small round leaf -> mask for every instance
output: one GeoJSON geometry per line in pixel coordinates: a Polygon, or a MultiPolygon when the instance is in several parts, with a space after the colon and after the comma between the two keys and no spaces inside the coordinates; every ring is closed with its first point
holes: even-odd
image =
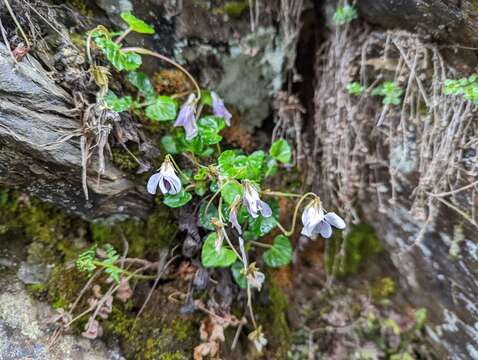
{"type": "Polygon", "coordinates": [[[273,267],[279,267],[288,265],[291,261],[292,257],[292,246],[290,241],[287,237],[283,235],[278,235],[274,240],[272,248],[263,253],[263,257],[264,261],[268,266],[273,267]]]}
{"type": "Polygon", "coordinates": [[[182,189],[178,194],[172,195],[169,194],[165,195],[164,200],[163,199],[164,204],[172,208],[176,208],[184,206],[187,203],[192,199],[192,195],[188,192],[184,191],[184,189],[182,189]]]}
{"type": "Polygon", "coordinates": [[[289,144],[283,139],[282,139],[275,141],[272,145],[270,149],[270,155],[276,160],[285,164],[290,163],[292,156],[291,148],[289,144]]]}
{"type": "Polygon", "coordinates": [[[177,114],[177,105],[176,101],[171,98],[167,96],[158,96],[153,104],[146,107],[145,112],[146,116],[150,119],[156,121],[167,121],[175,119],[177,114]]]}
{"type": "Polygon", "coordinates": [[[215,249],[215,242],[217,238],[216,233],[210,233],[207,237],[203,245],[201,256],[201,262],[204,267],[227,267],[233,264],[237,259],[237,257],[233,251],[222,245],[218,253],[215,249]]]}

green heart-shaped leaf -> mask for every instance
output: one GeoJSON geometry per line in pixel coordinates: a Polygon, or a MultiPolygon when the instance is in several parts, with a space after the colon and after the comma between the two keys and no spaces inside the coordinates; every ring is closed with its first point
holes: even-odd
{"type": "Polygon", "coordinates": [[[274,240],[272,248],[263,253],[263,257],[264,261],[268,266],[273,267],[279,267],[288,265],[292,259],[292,246],[290,241],[287,237],[283,235],[278,235],[274,240]]]}
{"type": "Polygon", "coordinates": [[[164,196],[164,198],[163,203],[168,206],[172,208],[176,208],[181,207],[188,203],[192,198],[192,195],[182,189],[178,194],[172,195],[168,194],[164,196]]]}
{"type": "Polygon", "coordinates": [[[104,98],[106,105],[114,111],[116,112],[120,112],[128,110],[131,108],[133,102],[131,96],[127,96],[120,98],[113,92],[110,89],[104,98]]]}
{"type": "Polygon", "coordinates": [[[146,95],[154,95],[155,91],[153,86],[150,80],[147,75],[141,72],[130,72],[127,76],[128,81],[132,84],[141,92],[146,95]]]}
{"type": "Polygon", "coordinates": [[[214,116],[207,116],[199,119],[198,124],[199,135],[201,136],[205,145],[211,145],[219,143],[223,138],[218,134],[225,126],[224,120],[222,118],[214,116]]]}
{"type": "Polygon", "coordinates": [[[275,141],[272,145],[270,149],[270,155],[275,159],[285,164],[289,163],[291,160],[292,154],[290,145],[283,139],[282,139],[275,141]]]}
{"type": "Polygon", "coordinates": [[[175,154],[179,153],[175,139],[170,135],[166,135],[161,138],[161,143],[163,146],[166,152],[167,153],[171,154],[175,154]]]}
{"type": "Polygon", "coordinates": [[[203,267],[227,267],[233,264],[237,259],[237,257],[233,251],[224,246],[220,248],[219,252],[216,252],[215,247],[215,242],[217,238],[217,233],[210,233],[207,237],[202,247],[201,260],[203,267]]]}
{"type": "Polygon", "coordinates": [[[175,100],[167,96],[158,96],[153,104],[146,107],[145,112],[146,116],[150,119],[156,121],[167,121],[175,119],[177,114],[177,104],[175,100]]]}
{"type": "Polygon", "coordinates": [[[209,204],[209,206],[207,206],[208,202],[206,201],[201,204],[199,211],[199,225],[206,229],[210,230],[214,230],[215,229],[211,222],[212,217],[213,218],[219,218],[218,210],[214,204],[209,204]],[[206,213],[206,209],[207,207],[207,212],[206,213]]]}
{"type": "Polygon", "coordinates": [[[230,205],[236,198],[238,196],[242,197],[243,191],[243,189],[241,185],[236,182],[230,182],[221,188],[221,197],[223,198],[226,203],[230,205]]]}
{"type": "Polygon", "coordinates": [[[279,210],[278,203],[273,200],[267,202],[272,210],[272,216],[268,217],[264,217],[261,215],[254,219],[251,217],[249,217],[249,230],[254,233],[256,237],[261,237],[267,234],[273,230],[277,226],[279,214],[279,210]]]}
{"type": "Polygon", "coordinates": [[[248,164],[247,179],[253,181],[260,182],[262,179],[263,169],[263,165],[265,157],[265,155],[264,151],[260,150],[258,150],[249,155],[247,159],[248,164]]]}
{"type": "Polygon", "coordinates": [[[123,70],[132,71],[136,70],[142,64],[142,60],[140,55],[133,52],[127,52],[123,53],[119,44],[117,44],[110,39],[105,37],[99,37],[94,40],[98,46],[103,52],[106,56],[108,60],[113,65],[116,70],[121,71],[123,70]]]}

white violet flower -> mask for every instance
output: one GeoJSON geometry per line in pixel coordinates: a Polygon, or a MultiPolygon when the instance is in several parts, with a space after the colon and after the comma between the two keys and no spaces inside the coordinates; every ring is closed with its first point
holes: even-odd
{"type": "Polygon", "coordinates": [[[260,199],[259,194],[255,186],[246,180],[244,183],[244,192],[243,201],[249,213],[253,218],[257,218],[260,212],[263,217],[268,217],[272,216],[272,211],[269,205],[265,202],[260,199]]]}
{"type": "Polygon", "coordinates": [[[346,225],[343,219],[333,212],[325,213],[322,207],[319,199],[315,199],[306,207],[302,215],[303,228],[301,234],[313,239],[319,234],[324,238],[327,239],[332,235],[332,226],[333,226],[339,229],[344,229],[346,225]]]}
{"type": "Polygon", "coordinates": [[[169,158],[170,157],[166,157],[158,172],[150,177],[147,184],[147,191],[151,194],[156,194],[158,186],[162,194],[169,194],[174,195],[180,192],[182,187],[181,181],[176,174],[174,166],[169,158]]]}

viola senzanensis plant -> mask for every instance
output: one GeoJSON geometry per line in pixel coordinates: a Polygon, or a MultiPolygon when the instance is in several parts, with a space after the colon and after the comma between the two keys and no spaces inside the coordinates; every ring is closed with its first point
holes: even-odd
{"type": "MultiPolygon", "coordinates": [[[[291,262],[293,250],[290,236],[294,234],[299,215],[302,210],[303,235],[314,239],[319,235],[326,239],[332,235],[332,228],[345,229],[345,222],[333,212],[326,212],[318,195],[314,193],[298,194],[266,189],[264,184],[267,179],[276,176],[281,169],[291,164],[293,156],[290,145],[283,139],[275,141],[267,151],[259,150],[247,153],[241,148],[223,149],[221,131],[231,124],[231,115],[220,96],[214,91],[201,89],[191,74],[182,66],[160,54],[140,47],[122,47],[122,40],[131,32],[154,34],[154,28],[129,13],[122,13],[122,18],[128,25],[128,29],[122,32],[112,32],[101,26],[89,32],[87,43],[88,56],[92,65],[91,70],[100,89],[97,101],[115,112],[141,113],[152,122],[163,122],[168,130],[161,140],[165,153],[161,167],[148,179],[146,189],[151,195],[158,196],[163,203],[172,208],[180,208],[193,201],[199,206],[198,221],[205,234],[201,252],[201,264],[207,268],[229,268],[236,283],[247,292],[249,314],[254,330],[249,337],[260,351],[267,343],[259,325],[255,321],[252,303],[253,290],[260,291],[265,280],[264,271],[258,266],[266,266],[274,268],[285,266],[291,262]],[[156,93],[148,76],[138,70],[142,63],[142,56],[152,56],[169,63],[185,73],[195,87],[194,93],[168,96],[156,93]],[[108,89],[109,69],[94,65],[91,54],[91,48],[93,40],[116,71],[127,72],[126,78],[138,91],[138,95],[120,97],[108,89]],[[293,213],[288,222],[292,224],[289,230],[279,222],[279,208],[277,199],[281,197],[296,201],[293,213]],[[260,240],[276,228],[281,232],[270,244],[260,240]],[[262,260],[252,257],[252,250],[262,249],[262,260]],[[191,165],[181,167],[182,162],[191,165]]],[[[118,256],[110,250],[110,256],[99,262],[93,250],[82,255],[77,263],[81,271],[92,272],[99,267],[107,269],[113,279],[119,282],[123,270],[115,265],[118,256]]]]}

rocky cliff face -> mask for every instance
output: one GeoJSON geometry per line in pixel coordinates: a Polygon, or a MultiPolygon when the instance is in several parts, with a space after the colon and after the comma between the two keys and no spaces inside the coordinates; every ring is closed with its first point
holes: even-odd
{"type": "MultiPolygon", "coordinates": [[[[119,25],[119,11],[134,10],[137,15],[154,24],[159,34],[144,44],[175,58],[194,72],[204,86],[217,88],[242,116],[237,128],[247,132],[270,121],[275,98],[285,109],[274,132],[294,140],[298,157],[307,155],[309,182],[329,204],[336,204],[351,222],[366,221],[374,226],[391,260],[382,271],[395,274],[400,283],[395,305],[409,304],[429,309],[429,347],[439,359],[478,359],[478,279],[477,208],[478,131],[475,105],[462,97],[442,94],[445,79],[462,77],[474,71],[478,62],[474,48],[478,43],[478,13],[475,1],[357,0],[360,18],[342,27],[309,26],[303,29],[321,40],[315,60],[315,78],[305,76],[302,85],[292,84],[298,88],[315,87],[314,103],[307,116],[309,122],[302,132],[302,109],[297,98],[276,96],[288,79],[301,77],[291,69],[294,62],[299,68],[312,59],[295,58],[302,2],[283,1],[280,8],[275,2],[261,2],[262,8],[248,9],[248,1],[96,1],[99,21],[119,25]],[[384,104],[383,99],[372,95],[372,90],[386,80],[395,82],[402,90],[400,104],[384,104]],[[365,91],[360,97],[351,96],[345,89],[353,81],[361,83],[365,91]]],[[[48,58],[40,64],[32,58],[15,65],[3,46],[0,50],[0,143],[0,183],[19,188],[89,219],[114,215],[146,217],[153,200],[144,194],[144,180],[118,168],[118,163],[109,162],[98,186],[94,167],[89,171],[91,202],[85,203],[82,190],[80,137],[60,138],[63,132],[75,133],[82,127],[81,118],[71,111],[75,106],[70,88],[63,83],[63,90],[43,71],[34,71],[49,66],[48,58]]],[[[329,20],[337,5],[335,1],[317,1],[315,5],[317,17],[329,20]]],[[[20,287],[5,287],[0,297],[7,300],[23,294],[20,287]]],[[[71,25],[83,31],[94,26],[80,16],[71,25]]],[[[0,322],[0,332],[20,333],[22,328],[0,322]]],[[[15,351],[30,339],[22,337],[7,346],[15,351]]],[[[160,65],[149,60],[144,66],[154,73],[160,65]]],[[[0,308],[4,323],[8,314],[0,308]]],[[[133,44],[140,39],[133,37],[127,40],[133,44]]]]}
{"type": "Polygon", "coordinates": [[[348,213],[351,220],[356,216],[364,218],[375,226],[393,262],[402,287],[403,302],[428,308],[430,316],[427,328],[433,350],[440,359],[478,359],[478,321],[476,284],[478,276],[476,198],[477,165],[476,150],[478,131],[476,124],[476,105],[460,97],[442,95],[445,79],[461,78],[474,69],[474,52],[449,51],[476,42],[473,30],[478,13],[472,1],[366,1],[357,2],[361,14],[368,22],[394,29],[387,31],[354,23],[329,33],[327,48],[318,54],[315,116],[317,165],[316,179],[322,182],[322,190],[348,213]],[[387,80],[393,81],[403,89],[403,101],[396,105],[386,104],[370,94],[372,89],[387,80]],[[356,80],[366,88],[363,95],[355,98],[346,92],[346,85],[356,80]]]}

